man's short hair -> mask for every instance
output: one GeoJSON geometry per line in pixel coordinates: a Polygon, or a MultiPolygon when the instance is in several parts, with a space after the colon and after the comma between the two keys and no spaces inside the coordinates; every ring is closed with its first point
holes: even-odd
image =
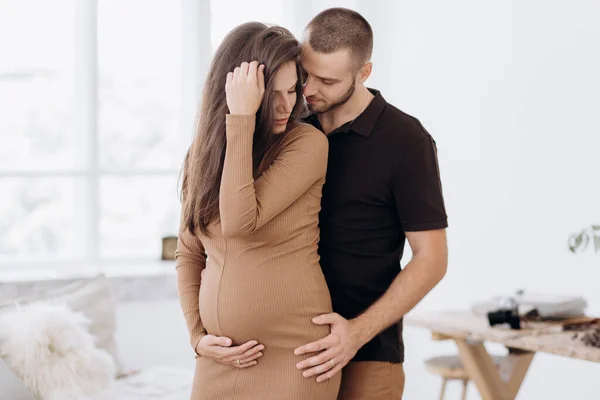
{"type": "Polygon", "coordinates": [[[370,60],[373,47],[373,34],[371,26],[365,18],[357,12],[346,8],[331,8],[321,12],[312,19],[306,27],[309,33],[308,44],[317,52],[328,54],[344,49],[348,49],[357,71],[366,63],[370,60]]]}

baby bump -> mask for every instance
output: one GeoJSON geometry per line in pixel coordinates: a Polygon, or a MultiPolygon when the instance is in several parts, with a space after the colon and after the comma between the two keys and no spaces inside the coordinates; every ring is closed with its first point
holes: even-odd
{"type": "Polygon", "coordinates": [[[219,268],[207,269],[200,289],[200,310],[202,321],[208,333],[232,338],[235,343],[243,343],[249,340],[257,340],[266,345],[291,348],[327,336],[330,327],[313,325],[312,318],[318,315],[331,312],[331,302],[328,289],[318,263],[316,266],[273,266],[273,268],[252,268],[248,266],[228,270],[219,268]]]}

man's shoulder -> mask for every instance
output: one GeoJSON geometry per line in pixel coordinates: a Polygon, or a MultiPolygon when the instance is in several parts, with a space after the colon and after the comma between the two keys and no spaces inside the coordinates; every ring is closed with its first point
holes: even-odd
{"type": "Polygon", "coordinates": [[[409,114],[386,100],[382,92],[373,88],[369,88],[370,92],[375,96],[372,102],[371,106],[369,106],[370,112],[369,118],[372,120],[376,119],[374,130],[387,133],[383,135],[377,135],[386,140],[399,141],[413,141],[422,139],[429,134],[419,119],[414,116],[409,114]]]}
{"type": "Polygon", "coordinates": [[[389,132],[388,138],[394,140],[398,140],[411,142],[415,142],[431,136],[418,118],[403,111],[388,102],[387,106],[383,112],[378,122],[377,127],[378,129],[389,132]]]}

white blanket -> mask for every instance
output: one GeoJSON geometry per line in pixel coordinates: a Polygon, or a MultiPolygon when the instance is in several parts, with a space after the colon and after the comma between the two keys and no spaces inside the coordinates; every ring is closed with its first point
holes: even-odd
{"type": "Polygon", "coordinates": [[[93,398],[93,400],[189,400],[193,378],[193,370],[182,369],[169,367],[155,367],[118,380],[113,388],[93,398]]]}

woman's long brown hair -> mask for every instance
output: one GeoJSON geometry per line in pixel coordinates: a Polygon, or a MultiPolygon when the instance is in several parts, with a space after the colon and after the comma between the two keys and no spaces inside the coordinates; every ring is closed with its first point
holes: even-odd
{"type": "Polygon", "coordinates": [[[219,197],[226,147],[225,119],[228,112],[225,89],[226,76],[243,62],[257,61],[265,66],[265,94],[261,105],[257,113],[256,124],[253,140],[253,173],[256,177],[269,166],[277,154],[276,147],[282,136],[273,134],[274,112],[274,76],[280,67],[289,62],[295,62],[298,78],[296,87],[297,99],[290,118],[290,124],[297,120],[304,110],[301,75],[299,64],[299,43],[287,29],[277,26],[269,26],[255,21],[241,25],[232,30],[224,39],[215,54],[206,78],[201,105],[196,123],[195,136],[186,156],[183,167],[183,180],[181,190],[182,205],[181,230],[187,229],[193,234],[198,230],[208,235],[208,225],[219,218],[219,197]]]}

